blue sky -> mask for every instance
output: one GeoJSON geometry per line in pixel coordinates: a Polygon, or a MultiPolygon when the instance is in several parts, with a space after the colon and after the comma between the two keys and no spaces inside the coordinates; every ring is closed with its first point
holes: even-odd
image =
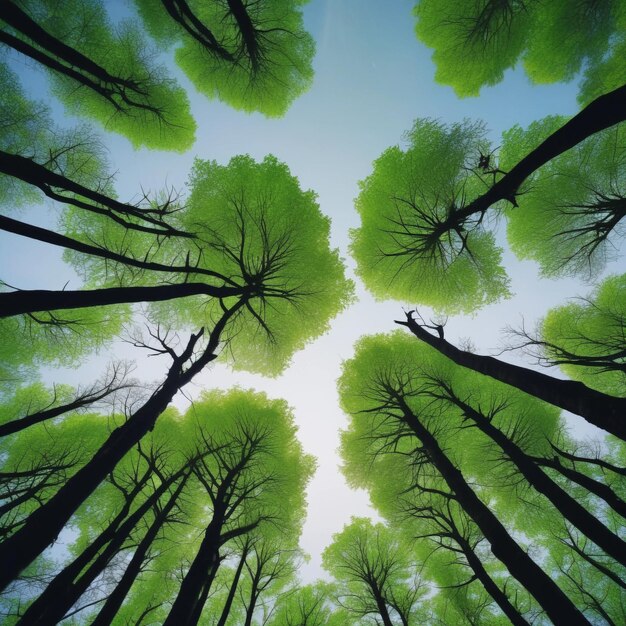
{"type": "MultiPolygon", "coordinates": [[[[348,230],[359,225],[353,202],[358,192],[358,181],[370,174],[372,161],[386,148],[400,142],[416,117],[434,117],[450,123],[467,118],[484,120],[492,133],[495,148],[501,132],[514,124],[525,125],[548,114],[573,114],[576,110],[576,85],[531,86],[522,71],[509,71],[501,85],[483,90],[479,98],[459,100],[450,88],[435,84],[430,52],[414,38],[413,2],[406,0],[314,0],[304,8],[305,26],[317,41],[313,87],[295,102],[284,118],[269,120],[258,114],[247,115],[199,95],[181,73],[172,69],[189,94],[198,127],[196,144],[184,155],[133,149],[127,139],[107,134],[106,139],[120,199],[130,200],[144,189],[157,190],[166,183],[182,190],[194,157],[226,163],[233,155],[247,153],[259,160],[270,152],[288,164],[303,188],[317,191],[321,210],[332,218],[332,244],[340,249],[351,271],[355,264],[348,258],[348,230]]],[[[338,430],[347,424],[337,404],[335,385],[342,360],[351,357],[353,342],[363,334],[392,330],[406,303],[377,303],[358,285],[359,302],[339,317],[328,334],[295,356],[292,367],[275,380],[234,372],[219,364],[201,374],[176,402],[182,408],[204,388],[240,386],[265,390],[272,396],[286,398],[294,409],[304,447],[318,458],[318,470],[308,492],[309,512],[301,545],[313,557],[301,572],[306,581],[321,575],[320,553],[352,515],[368,514],[367,495],[349,491],[338,470],[338,430]]],[[[543,313],[568,297],[586,293],[590,288],[570,280],[554,281],[540,280],[533,263],[518,263],[509,252],[504,253],[515,297],[467,317],[451,318],[446,333],[452,340],[469,336],[480,351],[496,350],[501,344],[500,328],[521,323],[522,316],[530,328],[543,313]]],[[[77,278],[61,261],[57,250],[4,235],[0,239],[0,259],[3,280],[20,287],[61,288],[70,279],[69,289],[81,286],[77,278]],[[30,258],[28,265],[15,260],[30,258]]],[[[84,383],[99,375],[112,352],[95,357],[79,370],[46,371],[46,381],[84,383]]],[[[24,86],[38,98],[45,97],[43,77],[15,58],[13,65],[24,79],[24,86]]],[[[139,375],[147,380],[159,378],[161,364],[143,358],[124,344],[113,349],[140,360],[139,375]]],[[[133,13],[121,0],[111,0],[106,4],[117,17],[133,13]]],[[[39,225],[55,219],[52,211],[44,218],[38,206],[26,215],[39,225]]],[[[78,121],[64,116],[61,106],[51,101],[56,119],[68,126],[78,121]]]]}

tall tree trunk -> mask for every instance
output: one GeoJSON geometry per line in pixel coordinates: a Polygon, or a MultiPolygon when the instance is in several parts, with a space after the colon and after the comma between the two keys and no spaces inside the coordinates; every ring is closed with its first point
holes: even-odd
{"type": "Polygon", "coordinates": [[[50,34],[13,2],[9,0],[4,0],[0,5],[0,18],[16,30],[22,33],[42,48],[61,59],[70,65],[88,73],[105,83],[112,83],[131,88],[135,88],[134,81],[111,75],[108,71],[75,49],[69,46],[59,39],[50,34]]]}
{"type": "Polygon", "coordinates": [[[549,161],[567,151],[591,136],[626,120],[626,84],[612,91],[599,97],[588,105],[552,134],[520,161],[484,194],[457,211],[453,211],[448,219],[440,226],[447,231],[461,226],[466,219],[474,215],[483,213],[499,200],[507,200],[516,205],[515,197],[521,184],[532,174],[549,161]]]}
{"type": "Polygon", "coordinates": [[[238,585],[248,552],[248,544],[246,543],[243,548],[239,562],[229,589],[229,592],[219,620],[216,626],[226,626],[226,622],[228,618],[235,596],[238,585]]]}
{"type": "Polygon", "coordinates": [[[612,532],[548,476],[529,457],[526,453],[493,424],[488,418],[457,398],[450,397],[449,401],[460,408],[468,419],[472,420],[478,429],[495,442],[514,464],[531,486],[548,499],[561,515],[577,528],[610,556],[623,565],[626,565],[626,543],[612,532]]]}
{"type": "Polygon", "coordinates": [[[153,428],[157,419],[166,408],[176,393],[210,362],[215,359],[221,333],[231,317],[245,304],[246,300],[242,299],[228,310],[216,324],[204,352],[184,371],[183,366],[192,357],[194,348],[202,332],[192,336],[183,353],[175,359],[163,383],[140,409],[133,414],[123,425],[115,429],[89,462],[80,470],[45,504],[31,514],[25,524],[0,546],[0,562],[4,565],[0,570],[0,591],[11,582],[46,548],[54,541],[72,515],[114,468],[122,457],[138,443],[143,436],[153,428]]]}
{"type": "Polygon", "coordinates": [[[247,55],[250,60],[253,73],[259,72],[261,56],[259,48],[258,35],[244,3],[240,0],[227,0],[230,11],[237,23],[247,55]]]}
{"type": "Polygon", "coordinates": [[[219,563],[220,534],[223,523],[223,515],[218,511],[213,517],[205,532],[203,539],[192,563],[180,586],[179,592],[165,621],[163,626],[195,626],[199,618],[210,587],[216,574],[219,563]]]}
{"type": "Polygon", "coordinates": [[[565,466],[561,464],[557,457],[552,459],[541,457],[531,457],[531,459],[541,466],[553,469],[569,480],[581,486],[601,499],[617,513],[626,518],[626,502],[620,498],[611,487],[583,473],[571,468],[565,466]]]}
{"type": "Polygon", "coordinates": [[[259,595],[258,589],[260,572],[258,570],[252,580],[251,590],[250,595],[250,601],[246,608],[246,614],[244,624],[244,626],[251,626],[254,612],[259,595]]]}
{"type": "Polygon", "coordinates": [[[110,594],[94,620],[90,626],[108,626],[113,623],[114,618],[122,605],[140,571],[148,552],[161,528],[165,524],[179,497],[185,485],[186,480],[184,478],[179,484],[161,511],[156,514],[152,523],[136,549],[122,577],[110,594]]]}
{"type": "Polygon", "coordinates": [[[146,513],[154,506],[169,487],[186,473],[187,469],[183,468],[163,482],[119,527],[107,532],[105,536],[101,534],[96,541],[98,550],[91,544],[87,550],[91,558],[85,558],[82,554],[57,575],[42,594],[33,602],[19,621],[17,626],[41,626],[58,623],[108,565],[113,557],[118,553],[134,528],[146,513]],[[94,561],[84,570],[85,565],[97,554],[94,561]]]}
{"type": "Polygon", "coordinates": [[[542,373],[501,361],[493,357],[477,355],[457,348],[445,340],[443,336],[437,337],[431,334],[413,318],[412,314],[408,312],[406,321],[395,321],[401,325],[407,326],[414,335],[459,365],[491,377],[563,409],[570,411],[582,417],[599,428],[603,429],[621,439],[626,440],[626,398],[613,397],[591,389],[579,382],[554,378],[542,373]]]}
{"type": "Polygon", "coordinates": [[[213,34],[203,22],[197,18],[185,0],[161,0],[164,7],[170,16],[191,36],[209,52],[227,62],[234,63],[236,59],[230,52],[219,43],[213,34]]]}
{"type": "Polygon", "coordinates": [[[382,595],[381,591],[375,583],[371,583],[370,586],[377,608],[383,622],[383,626],[394,626],[391,620],[387,606],[385,600],[382,595]]]}
{"type": "Polygon", "coordinates": [[[401,397],[394,397],[403,411],[405,422],[421,442],[428,453],[430,461],[448,485],[467,514],[476,524],[490,544],[492,552],[507,568],[511,574],[530,592],[552,621],[556,624],[566,623],[570,626],[590,626],[589,622],[557,585],[528,555],[517,543],[487,505],[482,502],[469,485],[459,469],[453,464],[440,447],[436,439],[412,412],[401,397]]]}
{"type": "Polygon", "coordinates": [[[467,540],[459,535],[453,538],[460,546],[467,560],[469,566],[474,573],[477,579],[494,600],[503,613],[510,621],[513,626],[529,626],[529,624],[510,601],[506,595],[495,582],[488,573],[484,567],[480,559],[472,548],[467,540]]]}
{"type": "Polygon", "coordinates": [[[182,273],[186,275],[206,275],[228,284],[232,287],[237,287],[236,283],[208,269],[193,266],[188,262],[184,265],[167,264],[138,259],[114,252],[105,248],[88,244],[58,233],[0,215],[0,229],[33,239],[93,256],[102,258],[129,266],[147,270],[169,273],[182,273]]]}
{"type": "Polygon", "coordinates": [[[0,318],[34,312],[67,309],[97,307],[125,303],[154,302],[200,295],[217,298],[224,298],[244,295],[246,288],[238,288],[223,286],[216,287],[203,283],[181,283],[168,285],[148,286],[114,287],[89,290],[67,291],[27,290],[0,293],[0,318]]]}

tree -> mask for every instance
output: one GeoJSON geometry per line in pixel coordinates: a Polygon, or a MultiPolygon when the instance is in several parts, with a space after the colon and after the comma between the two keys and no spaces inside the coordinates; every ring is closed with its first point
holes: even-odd
{"type": "Polygon", "coordinates": [[[457,364],[498,380],[556,406],[568,410],[583,417],[591,423],[622,439],[626,438],[626,426],[622,418],[626,404],[624,398],[607,395],[587,387],[580,382],[558,379],[530,369],[507,363],[493,357],[479,355],[457,348],[445,339],[442,326],[433,327],[414,316],[414,312],[408,312],[405,320],[395,321],[401,325],[406,326],[419,340],[427,344],[457,364]],[[436,336],[428,332],[434,328],[438,331],[436,336]]]}
{"type": "Polygon", "coordinates": [[[95,290],[46,292],[24,290],[0,295],[6,313],[13,313],[119,302],[157,301],[199,295],[209,296],[181,306],[161,307],[159,315],[171,325],[182,324],[197,328],[206,324],[211,317],[222,313],[222,303],[239,298],[243,302],[238,322],[231,327],[227,340],[247,346],[258,344],[258,353],[247,349],[238,356],[239,365],[274,373],[281,369],[289,352],[302,346],[310,334],[324,332],[329,318],[351,301],[351,284],[344,279],[343,266],[337,253],[321,243],[329,234],[329,221],[320,214],[313,192],[302,192],[287,167],[270,156],[258,164],[248,157],[234,157],[227,167],[213,162],[196,161],[190,182],[192,189],[186,209],[177,216],[182,229],[197,234],[189,248],[181,246],[181,240],[156,242],[151,234],[127,231],[105,219],[97,221],[81,212],[68,213],[67,222],[75,232],[75,237],[102,243],[102,248],[117,252],[117,245],[125,249],[124,256],[156,263],[151,269],[143,271],[125,266],[113,273],[109,272],[110,259],[75,259],[88,281],[109,281],[114,285],[95,290]],[[291,220],[293,209],[298,209],[299,220],[291,220]],[[163,272],[165,267],[174,268],[173,272],[163,272]]]}
{"type": "Polygon", "coordinates": [[[584,101],[598,95],[599,88],[606,92],[620,84],[610,79],[619,79],[615,70],[623,63],[625,10],[618,0],[601,3],[568,1],[547,4],[515,0],[482,0],[471,3],[434,0],[420,0],[413,9],[417,19],[416,30],[419,39],[434,50],[433,57],[437,70],[435,76],[436,81],[452,86],[459,96],[477,96],[481,87],[498,83],[502,80],[504,72],[521,61],[526,73],[534,83],[544,83],[571,80],[584,68],[585,80],[580,98],[584,101]]]}
{"type": "MultiPolygon", "coordinates": [[[[489,542],[493,555],[505,565],[511,574],[535,599],[552,620],[564,619],[565,614],[572,623],[589,624],[587,620],[541,567],[529,557],[490,508],[479,496],[464,476],[463,451],[475,449],[462,443],[458,428],[442,417],[440,408],[433,406],[432,399],[419,393],[421,385],[412,378],[415,365],[414,350],[407,338],[397,334],[387,337],[375,337],[361,341],[355,358],[346,364],[340,383],[340,396],[346,412],[353,416],[351,427],[344,437],[344,455],[348,463],[347,470],[354,485],[370,486],[376,473],[377,458],[384,458],[386,454],[402,454],[409,464],[413,463],[437,475],[455,496],[459,504],[489,542]],[[451,436],[455,437],[453,446],[451,436]]],[[[421,367],[428,370],[428,364],[421,362],[421,367]]]]}
{"type": "Polygon", "coordinates": [[[83,115],[97,120],[108,130],[125,135],[136,146],[185,151],[194,140],[195,123],[190,113],[186,93],[154,61],[155,51],[150,49],[141,31],[130,21],[113,28],[101,2],[74,0],[61,6],[47,0],[26,0],[18,4],[8,1],[3,3],[0,16],[6,27],[0,31],[0,42],[39,63],[49,71],[53,89],[71,113],[83,115]]]}
{"type": "Polygon", "coordinates": [[[249,0],[213,0],[209,2],[194,0],[161,0],[159,8],[147,0],[134,0],[147,29],[163,48],[174,47],[177,62],[199,91],[211,98],[216,98],[236,108],[247,112],[258,111],[270,117],[282,116],[296,97],[306,91],[312,82],[313,74],[311,63],[315,47],[312,37],[303,29],[301,6],[306,0],[281,0],[270,3],[260,3],[249,0]]]}
{"type": "Polygon", "coordinates": [[[380,618],[385,626],[391,626],[395,623],[404,626],[420,623],[419,604],[427,592],[410,559],[411,549],[394,530],[381,524],[372,524],[370,520],[363,518],[352,518],[350,525],[345,526],[342,532],[334,535],[332,544],[326,548],[323,554],[324,567],[340,582],[337,592],[338,602],[357,618],[365,623],[372,623],[370,618],[374,616],[374,624],[380,618]]]}
{"type": "Polygon", "coordinates": [[[72,389],[65,386],[53,386],[52,390],[46,389],[40,382],[16,390],[9,406],[4,405],[0,426],[0,437],[4,437],[45,421],[54,419],[64,414],[83,411],[88,407],[93,410],[103,400],[113,401],[118,392],[131,389],[137,384],[127,380],[130,365],[123,363],[112,364],[108,370],[102,380],[83,388],[72,389]]]}
{"type": "MultiPolygon", "coordinates": [[[[210,515],[195,556],[184,577],[178,594],[164,624],[196,624],[201,616],[204,603],[221,562],[220,551],[225,544],[249,534],[272,535],[277,533],[298,540],[304,505],[303,491],[312,469],[311,459],[304,456],[294,436],[293,419],[283,402],[267,400],[263,395],[239,391],[226,395],[218,393],[208,394],[194,409],[194,416],[203,423],[200,436],[211,454],[200,462],[195,475],[211,504],[210,515]]],[[[266,581],[268,561],[276,559],[276,545],[270,541],[260,539],[252,542],[245,561],[246,568],[254,559],[258,565],[259,578],[255,578],[255,604],[266,581]]]]}
{"type": "MultiPolygon", "coordinates": [[[[376,296],[415,300],[448,313],[473,311],[508,294],[505,272],[500,263],[500,250],[495,246],[493,234],[485,228],[488,216],[508,203],[525,216],[523,205],[518,203],[525,181],[540,169],[589,138],[623,121],[626,101],[626,85],[615,90],[598,98],[571,119],[538,142],[533,140],[530,150],[520,149],[521,157],[505,172],[492,162],[482,126],[468,122],[447,126],[431,120],[418,120],[407,137],[409,144],[405,152],[398,147],[388,149],[375,163],[373,173],[363,182],[356,204],[362,220],[361,227],[352,232],[352,252],[358,262],[358,273],[376,296]]],[[[609,210],[609,224],[605,224],[606,212],[588,215],[584,223],[589,235],[582,240],[591,255],[616,225],[622,215],[621,209],[609,210]]],[[[581,222],[575,211],[569,218],[564,216],[557,225],[565,229],[561,234],[567,239],[581,222]]],[[[603,188],[602,181],[594,181],[594,189],[611,198],[614,190],[603,188]]],[[[621,207],[622,201],[618,196],[617,205],[621,207]]],[[[603,200],[599,196],[597,209],[603,200]]]]}
{"type": "MultiPolygon", "coordinates": [[[[626,132],[622,124],[596,134],[545,164],[526,179],[516,194],[516,205],[507,205],[505,212],[507,223],[507,237],[513,251],[519,259],[531,259],[539,263],[543,276],[578,275],[586,279],[598,275],[606,261],[616,257],[619,238],[623,233],[623,219],[626,215],[626,195],[623,190],[625,180],[622,164],[626,155],[624,147],[626,132]]],[[[504,133],[503,142],[498,155],[498,167],[507,172],[526,154],[566,122],[566,118],[555,116],[534,122],[526,129],[515,126],[504,133]]]]}
{"type": "Polygon", "coordinates": [[[43,592],[28,608],[18,623],[24,626],[58,622],[63,618],[90,586],[120,552],[140,521],[167,493],[165,508],[174,507],[195,462],[191,459],[171,473],[166,470],[162,450],[154,449],[142,454],[140,460],[146,463],[130,461],[131,469],[127,480],[123,475],[112,475],[110,481],[121,494],[123,503],[113,518],[97,536],[82,550],[78,556],[58,573],[43,592]],[[173,493],[168,494],[168,490],[173,487],[173,493]]]}

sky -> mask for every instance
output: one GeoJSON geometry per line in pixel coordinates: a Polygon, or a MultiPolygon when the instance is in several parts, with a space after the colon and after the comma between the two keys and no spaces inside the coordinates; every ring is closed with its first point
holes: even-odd
{"type": "MultiPolygon", "coordinates": [[[[465,118],[485,120],[496,148],[502,131],[515,124],[526,125],[549,114],[572,114],[576,112],[576,85],[531,86],[521,70],[508,71],[502,84],[482,90],[479,98],[458,100],[451,88],[435,84],[431,52],[415,38],[411,0],[313,0],[304,7],[305,27],[317,42],[312,89],[300,97],[281,120],[246,114],[201,96],[166,56],[172,72],[187,90],[198,127],[196,144],[185,154],[135,150],[124,137],[105,134],[119,198],[128,202],[145,190],[158,190],[166,184],[183,190],[194,158],[213,159],[226,164],[233,155],[248,153],[258,161],[270,152],[287,164],[303,188],[316,191],[322,212],[332,218],[331,242],[344,256],[349,274],[354,278],[354,262],[348,256],[349,231],[360,223],[352,202],[359,192],[358,182],[371,173],[372,163],[387,147],[400,143],[417,117],[433,117],[452,124],[465,118]]],[[[416,303],[375,302],[357,280],[357,302],[333,321],[330,331],[294,356],[292,365],[275,380],[235,371],[218,364],[202,372],[174,401],[182,410],[205,389],[238,386],[265,391],[270,397],[285,398],[292,407],[305,451],[317,457],[317,471],[308,488],[308,514],[300,545],[312,557],[301,569],[301,579],[307,582],[323,575],[320,552],[353,516],[376,515],[370,507],[367,493],[349,490],[340,471],[339,432],[348,423],[338,404],[336,385],[342,362],[352,356],[354,343],[361,335],[394,330],[394,321],[416,303]]],[[[517,261],[506,248],[504,256],[514,297],[468,316],[449,318],[445,334],[452,342],[469,336],[480,353],[496,353],[503,345],[502,329],[507,325],[532,327],[549,309],[571,297],[588,293],[591,287],[572,280],[540,280],[534,263],[517,261]]],[[[3,234],[0,238],[0,264],[3,280],[22,288],[67,288],[78,288],[81,280],[63,263],[57,249],[3,234]]],[[[43,375],[47,382],[87,383],[101,374],[114,353],[138,360],[137,377],[157,381],[168,363],[146,358],[126,344],[116,344],[78,369],[46,370],[43,375]]],[[[26,64],[14,59],[27,92],[47,100],[45,79],[26,64]]],[[[110,0],[105,4],[117,19],[133,12],[122,0],[110,0]]],[[[55,221],[52,207],[45,216],[38,206],[26,216],[41,225],[55,221]]],[[[56,119],[66,125],[85,121],[67,117],[59,103],[49,100],[56,119]]],[[[597,433],[573,419],[573,427],[593,435],[597,433]]],[[[614,263],[606,272],[618,270],[614,263]]]]}

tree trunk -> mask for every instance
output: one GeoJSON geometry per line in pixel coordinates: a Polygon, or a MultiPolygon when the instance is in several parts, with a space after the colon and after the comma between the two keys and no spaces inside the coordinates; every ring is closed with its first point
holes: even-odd
{"type": "Polygon", "coordinates": [[[121,426],[115,429],[89,462],[70,479],[48,502],[32,513],[22,528],[0,545],[0,562],[4,565],[0,570],[0,590],[4,589],[27,566],[54,541],[72,515],[114,468],[121,458],[138,443],[143,436],[153,428],[158,417],[167,407],[176,393],[210,362],[217,357],[214,353],[218,346],[221,333],[228,321],[246,302],[242,299],[224,314],[215,326],[203,354],[183,371],[183,366],[192,356],[195,345],[201,334],[193,335],[184,351],[174,362],[160,388],[154,392],[147,402],[121,426]]]}
{"type": "Polygon", "coordinates": [[[528,622],[524,619],[515,606],[511,603],[506,595],[498,586],[485,569],[481,561],[472,548],[467,540],[460,536],[455,536],[454,538],[461,548],[467,560],[469,566],[475,574],[477,579],[484,587],[513,626],[529,626],[528,622]]]}
{"type": "Polygon", "coordinates": [[[370,586],[378,611],[381,617],[383,622],[383,626],[394,626],[392,622],[384,599],[378,586],[374,583],[370,585],[370,586]]]}
{"type": "Polygon", "coordinates": [[[603,429],[621,439],[626,440],[626,398],[612,397],[589,388],[580,382],[557,379],[542,373],[501,361],[493,357],[478,355],[458,349],[441,337],[435,337],[419,324],[409,312],[406,321],[395,321],[401,325],[407,326],[414,335],[459,365],[491,377],[563,409],[570,411],[582,417],[599,428],[603,429]]]}
{"type": "Polygon", "coordinates": [[[541,466],[552,468],[571,481],[581,486],[601,499],[621,516],[626,518],[626,502],[619,497],[611,487],[574,469],[564,466],[558,460],[558,456],[553,459],[538,457],[531,457],[531,459],[541,466]]]}
{"type": "Polygon", "coordinates": [[[192,37],[209,52],[213,54],[227,62],[234,63],[235,59],[231,53],[219,43],[213,34],[202,21],[197,18],[185,0],[161,0],[164,7],[170,16],[192,37]]]}
{"type": "Polygon", "coordinates": [[[126,204],[97,191],[93,190],[62,175],[48,169],[29,158],[0,150],[0,172],[16,178],[34,186],[41,190],[44,194],[52,199],[108,217],[125,227],[166,237],[175,236],[193,238],[193,234],[173,228],[163,221],[158,211],[156,217],[150,212],[133,205],[126,204]],[[59,189],[85,198],[96,204],[90,204],[77,198],[56,193],[52,189],[59,189]],[[143,224],[127,221],[128,216],[152,225],[152,227],[143,224]]]}
{"type": "Polygon", "coordinates": [[[234,282],[208,269],[193,266],[188,263],[180,266],[143,260],[116,253],[108,249],[88,244],[58,233],[0,215],[0,228],[6,231],[26,237],[93,256],[102,258],[132,267],[159,272],[206,275],[224,282],[236,287],[234,282]]]}
{"type": "Polygon", "coordinates": [[[591,136],[626,120],[626,84],[612,91],[599,97],[588,105],[552,134],[520,161],[484,194],[457,211],[453,211],[442,227],[448,230],[461,226],[466,219],[474,215],[483,213],[499,200],[507,200],[515,205],[515,197],[521,184],[532,174],[549,161],[567,151],[591,136]]]}
{"type": "Polygon", "coordinates": [[[58,574],[41,595],[30,606],[19,621],[17,626],[41,626],[58,623],[94,581],[105,569],[111,560],[120,550],[134,528],[144,515],[155,505],[166,490],[187,471],[185,467],[164,482],[117,528],[109,529],[99,536],[94,545],[90,545],[85,552],[58,574]],[[85,569],[86,564],[97,554],[95,560],[85,569]]]}
{"type": "Polygon", "coordinates": [[[179,497],[185,485],[186,479],[183,479],[164,507],[155,517],[152,523],[136,549],[122,577],[105,602],[91,626],[108,626],[113,623],[114,618],[119,610],[139,573],[148,552],[158,533],[167,520],[179,497]]]}
{"type": "Polygon", "coordinates": [[[223,523],[223,517],[219,512],[215,513],[205,532],[202,542],[190,567],[181,584],[178,594],[166,619],[163,626],[195,626],[199,618],[210,587],[216,574],[219,563],[220,534],[223,523]]]}
{"type": "Polygon", "coordinates": [[[492,552],[507,568],[511,574],[530,592],[552,621],[556,624],[580,625],[590,626],[589,622],[555,583],[527,554],[509,534],[506,529],[488,507],[481,501],[467,482],[461,472],[449,459],[440,447],[436,439],[410,410],[401,397],[396,398],[403,411],[405,423],[410,427],[427,451],[431,462],[441,475],[465,511],[476,524],[490,544],[492,552]]]}
{"type": "Polygon", "coordinates": [[[561,515],[609,555],[622,565],[626,565],[626,543],[611,531],[541,470],[529,456],[501,431],[493,425],[489,419],[460,400],[451,397],[449,401],[460,408],[468,419],[472,420],[478,429],[495,442],[516,466],[529,484],[548,499],[561,515]]]}
{"type": "Polygon", "coordinates": [[[238,585],[248,552],[248,547],[246,543],[243,549],[241,556],[230,587],[228,595],[219,620],[216,626],[226,626],[226,622],[228,618],[235,596],[238,585]]]}
{"type": "Polygon", "coordinates": [[[151,302],[182,298],[197,295],[203,295],[216,298],[223,298],[243,295],[245,288],[236,288],[223,286],[217,287],[202,283],[180,283],[178,284],[151,286],[116,287],[88,290],[68,291],[24,290],[6,293],[0,293],[0,318],[16,315],[41,311],[95,307],[126,303],[151,302]]]}

